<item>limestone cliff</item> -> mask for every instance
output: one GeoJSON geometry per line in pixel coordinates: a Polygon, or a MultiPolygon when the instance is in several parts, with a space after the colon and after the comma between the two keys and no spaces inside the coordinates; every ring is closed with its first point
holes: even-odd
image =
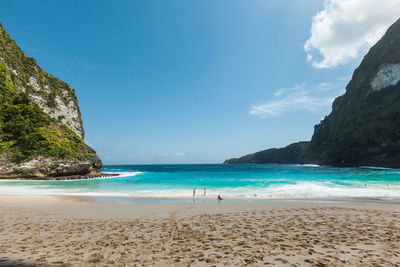
{"type": "MultiPolygon", "coordinates": [[[[324,165],[345,166],[364,166],[400,167],[400,39],[400,19],[389,28],[384,36],[370,50],[354,73],[352,78],[346,88],[345,94],[335,99],[332,108],[332,112],[319,124],[315,126],[314,133],[307,150],[302,150],[303,154],[300,158],[298,154],[294,157],[288,147],[279,152],[282,157],[297,158],[296,163],[312,163],[324,165]]],[[[225,163],[248,163],[250,157],[253,163],[279,163],[276,159],[276,155],[267,157],[252,154],[252,157],[247,156],[237,159],[229,160],[225,163]]],[[[259,153],[266,154],[265,151],[259,153]]]]}
{"type": "Polygon", "coordinates": [[[66,83],[46,72],[39,67],[34,59],[25,55],[15,42],[0,24],[0,177],[39,177],[73,175],[81,175],[98,172],[102,164],[95,152],[83,142],[84,134],[82,121],[77,98],[73,89],[66,83]]]}

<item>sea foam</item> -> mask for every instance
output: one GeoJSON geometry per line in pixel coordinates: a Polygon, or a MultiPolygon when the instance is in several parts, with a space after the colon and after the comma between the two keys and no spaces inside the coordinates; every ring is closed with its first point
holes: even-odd
{"type": "MultiPolygon", "coordinates": [[[[220,195],[227,199],[309,199],[332,198],[366,198],[389,199],[400,199],[400,185],[382,186],[384,185],[368,185],[368,187],[335,187],[320,183],[299,183],[297,184],[290,184],[275,186],[271,186],[263,188],[247,187],[228,188],[224,187],[207,189],[207,195],[204,197],[203,190],[198,190],[195,198],[215,198],[220,195]]],[[[192,189],[155,189],[128,191],[124,192],[120,191],[102,191],[78,189],[59,189],[43,187],[17,186],[0,186],[0,195],[65,195],[88,196],[110,196],[119,197],[174,198],[192,198],[192,189]]]]}

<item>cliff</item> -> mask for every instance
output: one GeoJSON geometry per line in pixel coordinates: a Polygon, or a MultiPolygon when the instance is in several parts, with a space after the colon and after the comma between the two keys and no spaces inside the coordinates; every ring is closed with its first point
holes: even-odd
{"type": "Polygon", "coordinates": [[[367,165],[390,167],[400,167],[400,41],[400,19],[391,26],[381,40],[375,45],[370,50],[354,73],[351,80],[347,86],[345,94],[335,99],[332,108],[332,112],[319,124],[315,126],[308,155],[309,159],[319,164],[324,164],[342,166],[367,165]]]}
{"type": "Polygon", "coordinates": [[[94,151],[83,142],[84,132],[77,98],[73,89],[66,83],[42,70],[36,63],[35,59],[25,55],[15,42],[0,24],[0,177],[26,177],[30,178],[75,175],[82,175],[98,173],[103,164],[94,151]]]}
{"type": "MultiPolygon", "coordinates": [[[[347,86],[345,94],[336,98],[332,106],[332,112],[314,128],[314,133],[307,149],[302,157],[294,156],[288,148],[284,148],[285,153],[279,150],[274,152],[282,154],[289,159],[298,158],[295,163],[311,163],[323,165],[344,166],[378,166],[400,168],[400,162],[400,36],[400,19],[389,28],[384,36],[374,45],[363,59],[359,67],[355,70],[351,80],[347,86]]],[[[247,159],[252,158],[252,163],[279,163],[276,156],[264,157],[252,154],[238,159],[227,160],[226,163],[250,163],[247,159]]],[[[278,157],[280,161],[284,160],[278,157]]]]}

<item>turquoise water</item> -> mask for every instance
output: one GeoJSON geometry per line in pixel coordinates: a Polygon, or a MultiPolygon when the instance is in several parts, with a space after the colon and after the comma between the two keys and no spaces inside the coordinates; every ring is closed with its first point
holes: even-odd
{"type": "Polygon", "coordinates": [[[53,181],[0,181],[0,195],[29,194],[47,194],[128,197],[157,198],[192,198],[193,189],[196,188],[196,198],[203,199],[214,199],[219,193],[226,199],[271,199],[294,198],[323,198],[368,197],[386,199],[400,199],[400,170],[392,169],[360,168],[339,168],[310,165],[279,165],[275,164],[261,165],[233,165],[212,164],[208,165],[120,165],[106,166],[101,170],[106,173],[118,173],[122,176],[87,180],[53,181]],[[206,196],[204,196],[204,188],[206,188],[206,196]]]}

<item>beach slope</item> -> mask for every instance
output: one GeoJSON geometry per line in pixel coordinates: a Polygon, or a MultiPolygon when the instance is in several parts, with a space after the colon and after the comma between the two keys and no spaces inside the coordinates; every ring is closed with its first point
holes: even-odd
{"type": "Polygon", "coordinates": [[[22,263],[26,265],[103,266],[254,266],[276,265],[293,266],[400,266],[400,210],[398,204],[378,203],[363,204],[334,202],[335,203],[299,202],[274,203],[268,202],[244,203],[187,204],[161,205],[147,204],[135,205],[98,203],[89,198],[40,196],[0,196],[0,265],[22,263]]]}

